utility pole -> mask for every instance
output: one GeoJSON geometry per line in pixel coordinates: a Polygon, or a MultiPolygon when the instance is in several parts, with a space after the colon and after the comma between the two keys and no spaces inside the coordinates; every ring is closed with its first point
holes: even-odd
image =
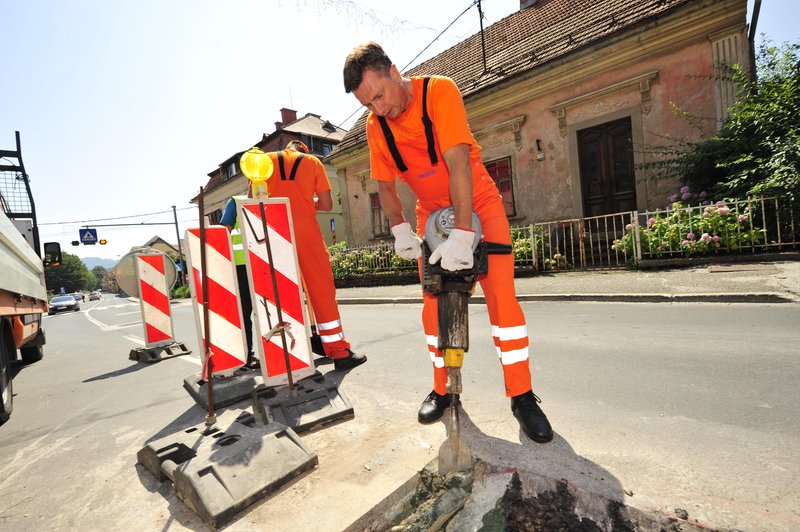
{"type": "Polygon", "coordinates": [[[172,206],[172,207],[176,232],[178,250],[179,252],[180,269],[178,273],[179,286],[185,284],[185,262],[182,251],[181,241],[175,205],[172,206]]]}

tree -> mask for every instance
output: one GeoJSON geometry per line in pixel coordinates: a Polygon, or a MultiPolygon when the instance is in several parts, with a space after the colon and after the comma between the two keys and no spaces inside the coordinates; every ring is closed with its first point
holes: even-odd
{"type": "Polygon", "coordinates": [[[101,265],[98,265],[92,268],[91,272],[94,276],[96,281],[94,288],[103,287],[103,282],[107,274],[107,270],[101,265]]]}
{"type": "Polygon", "coordinates": [[[47,287],[57,293],[63,288],[68,293],[89,289],[95,281],[95,277],[78,257],[67,252],[62,252],[62,263],[58,266],[49,266],[45,267],[45,279],[47,287]]]}
{"type": "Polygon", "coordinates": [[[679,154],[674,162],[682,181],[694,190],[706,190],[716,197],[741,198],[756,196],[773,196],[786,197],[793,203],[800,198],[800,86],[800,45],[785,43],[780,49],[767,42],[760,46],[756,61],[757,75],[754,79],[737,65],[732,68],[733,78],[740,90],[739,100],[729,111],[729,116],[719,133],[703,141],[685,144],[685,149],[679,154]]]}

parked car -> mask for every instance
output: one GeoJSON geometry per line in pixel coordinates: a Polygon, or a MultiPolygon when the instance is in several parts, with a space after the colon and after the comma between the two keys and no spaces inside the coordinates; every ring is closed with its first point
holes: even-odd
{"type": "Polygon", "coordinates": [[[50,300],[48,314],[51,315],[61,312],[70,311],[77,311],[81,309],[78,300],[74,295],[66,295],[64,296],[57,296],[50,300]]]}
{"type": "Polygon", "coordinates": [[[85,295],[82,293],[79,292],[77,293],[72,294],[75,299],[79,301],[85,301],[85,295]]]}
{"type": "Polygon", "coordinates": [[[89,301],[98,300],[102,299],[101,298],[101,295],[99,291],[91,291],[89,295],[89,301]]]}

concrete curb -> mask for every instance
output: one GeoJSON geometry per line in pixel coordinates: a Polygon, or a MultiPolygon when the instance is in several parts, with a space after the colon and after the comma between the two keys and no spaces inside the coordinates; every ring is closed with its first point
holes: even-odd
{"type": "MultiPolygon", "coordinates": [[[[517,294],[517,300],[526,302],[537,301],[568,301],[593,302],[672,303],[692,303],[696,302],[717,303],[799,303],[796,299],[781,293],[730,293],[726,294],[517,294]]],[[[422,304],[422,297],[351,297],[338,299],[339,305],[400,304],[422,304]]],[[[472,304],[485,304],[485,296],[472,296],[469,301],[472,304]]]]}

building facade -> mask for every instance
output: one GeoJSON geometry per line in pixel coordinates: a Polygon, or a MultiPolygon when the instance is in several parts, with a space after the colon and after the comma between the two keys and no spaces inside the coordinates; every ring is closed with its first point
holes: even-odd
{"type": "MultiPolygon", "coordinates": [[[[339,177],[332,165],[325,163],[324,157],[330,154],[345,135],[345,130],[324,120],[318,115],[309,113],[298,119],[296,110],[284,108],[280,110],[282,120],[275,123],[275,132],[262,135],[262,139],[253,145],[266,152],[282,150],[292,140],[300,140],[308,146],[310,153],[322,160],[332,188],[333,208],[331,212],[318,212],[317,216],[325,241],[329,245],[340,239],[345,222],[343,214],[343,195],[339,177]]],[[[203,190],[203,200],[206,223],[217,224],[230,197],[237,195],[246,195],[249,184],[248,179],[240,172],[239,160],[244,150],[228,157],[218,167],[208,174],[209,179],[203,190]]],[[[199,199],[196,195],[190,202],[197,204],[199,199]]]]}
{"type": "MultiPolygon", "coordinates": [[[[646,165],[658,160],[657,146],[670,145],[681,139],[696,139],[716,132],[735,98],[735,87],[725,73],[726,65],[740,64],[750,69],[745,0],[522,0],[520,10],[404,74],[408,76],[431,74],[452,77],[462,92],[473,134],[482,149],[484,163],[495,180],[512,224],[553,221],[664,207],[679,185],[675,180],[658,180],[646,165]]],[[[347,243],[360,244],[391,237],[379,203],[376,184],[371,180],[365,129],[367,113],[363,114],[328,158],[346,187],[345,217],[348,223],[347,243]]],[[[405,217],[414,223],[414,197],[404,183],[398,183],[405,217]]]]}

